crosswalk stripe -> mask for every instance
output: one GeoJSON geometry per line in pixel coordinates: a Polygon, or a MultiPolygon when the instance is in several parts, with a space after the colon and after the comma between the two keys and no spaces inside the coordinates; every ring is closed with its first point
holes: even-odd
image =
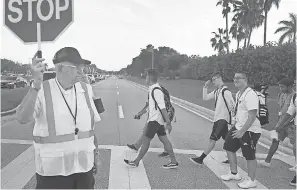
{"type": "Polygon", "coordinates": [[[33,146],[31,146],[19,156],[8,164],[8,165],[1,170],[1,188],[4,189],[12,188],[13,189],[22,189],[35,173],[35,165],[34,154],[34,150],[33,146]]]}
{"type": "MultiPolygon", "coordinates": [[[[99,149],[111,149],[109,181],[109,189],[151,189],[148,177],[142,160],[138,168],[131,168],[124,163],[122,159],[126,158],[131,160],[135,158],[138,154],[133,152],[125,146],[107,145],[98,145],[99,149]]],[[[22,189],[32,177],[35,173],[34,150],[33,146],[30,147],[1,170],[1,188],[5,189],[9,188],[18,189],[22,189]]],[[[216,176],[220,177],[230,171],[229,166],[220,163],[227,158],[225,151],[212,151],[204,160],[204,164],[211,170],[213,171],[216,176]]],[[[293,156],[289,157],[285,157],[277,154],[273,157],[294,167],[295,161],[293,156]]],[[[204,150],[196,150],[174,149],[175,154],[191,154],[200,155],[204,150]]],[[[233,189],[238,189],[239,188],[237,184],[240,181],[231,181],[227,182],[222,180],[222,183],[225,183],[228,188],[233,189]]],[[[247,173],[238,166],[238,172],[243,179],[247,178],[247,173]]],[[[161,148],[150,148],[149,152],[161,153],[165,149],[161,148]]],[[[18,140],[2,139],[1,142],[8,143],[15,143],[19,144],[18,140]]],[[[257,181],[257,189],[268,189],[264,185],[257,181]]],[[[265,158],[267,154],[256,154],[256,158],[265,158]]],[[[242,156],[241,154],[237,154],[237,156],[242,156]]],[[[31,141],[25,142],[22,143],[28,143],[31,141]]]]}
{"type": "Polygon", "coordinates": [[[128,171],[126,167],[124,167],[123,159],[125,155],[125,150],[121,148],[115,148],[111,150],[110,165],[110,169],[109,184],[108,188],[111,189],[130,189],[129,180],[128,171]]]}
{"type": "MultiPolygon", "coordinates": [[[[213,171],[219,178],[222,175],[227,174],[228,171],[230,171],[230,166],[228,165],[223,165],[219,163],[227,159],[226,154],[226,153],[222,151],[221,152],[215,151],[217,152],[212,152],[208,155],[211,156],[215,161],[212,162],[216,162],[218,163],[214,166],[216,167],[222,167],[225,172],[225,173],[215,173],[217,172],[213,170],[213,171]]],[[[248,175],[244,170],[239,167],[237,167],[238,172],[242,179],[247,179],[248,175]]],[[[262,184],[258,181],[256,179],[257,187],[253,189],[268,189],[267,187],[262,184]]],[[[234,189],[233,184],[228,183],[224,181],[227,186],[231,189],[234,189]]],[[[206,165],[211,169],[212,166],[213,168],[213,165],[209,164],[210,165],[206,165]]],[[[239,182],[236,182],[236,186],[237,184],[239,182]]],[[[236,188],[238,189],[239,187],[237,186],[236,188]]],[[[235,183],[234,180],[233,183],[235,183]]],[[[221,172],[221,170],[219,171],[221,172]]]]}
{"type": "MultiPolygon", "coordinates": [[[[130,189],[151,189],[147,174],[144,166],[143,161],[140,161],[139,166],[136,168],[128,168],[129,175],[130,181],[130,189]]],[[[129,150],[127,151],[126,152],[126,158],[130,160],[134,160],[137,156],[138,154],[129,150]]]]}

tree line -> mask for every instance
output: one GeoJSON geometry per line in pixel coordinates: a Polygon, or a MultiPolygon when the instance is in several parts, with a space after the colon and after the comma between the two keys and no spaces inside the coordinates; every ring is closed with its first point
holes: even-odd
{"type": "Polygon", "coordinates": [[[163,46],[156,48],[151,44],[148,45],[140,51],[139,55],[132,59],[132,63],[121,70],[121,73],[126,73],[133,76],[144,76],[146,68],[152,68],[152,58],[154,63],[154,67],[161,73],[161,76],[170,79],[181,78],[200,79],[205,80],[209,74],[215,71],[220,71],[225,74],[226,80],[230,80],[236,70],[244,70],[251,75],[250,82],[258,81],[274,84],[283,77],[296,77],[296,15],[292,13],[288,14],[290,19],[279,21],[279,28],[273,33],[283,33],[277,42],[267,41],[267,23],[269,12],[273,6],[279,9],[281,0],[219,0],[215,6],[222,6],[222,16],[225,18],[226,28],[219,28],[217,32],[211,32],[214,36],[210,40],[210,44],[219,54],[207,57],[206,56],[181,54],[176,50],[172,48],[163,46]],[[259,27],[264,24],[263,46],[256,46],[251,44],[252,33],[254,29],[259,27]],[[230,53],[229,46],[232,39],[237,41],[237,49],[230,53]],[[229,29],[229,17],[232,16],[232,24],[229,29]]]}

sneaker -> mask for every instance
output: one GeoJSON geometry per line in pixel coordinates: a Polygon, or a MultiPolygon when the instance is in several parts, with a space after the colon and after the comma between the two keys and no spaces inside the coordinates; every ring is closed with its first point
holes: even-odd
{"type": "Polygon", "coordinates": [[[257,161],[258,165],[263,166],[270,168],[271,167],[271,163],[268,163],[264,160],[259,160],[257,161]]]}
{"type": "Polygon", "coordinates": [[[164,169],[173,169],[178,167],[178,163],[170,163],[172,162],[169,163],[162,166],[164,169]]]}
{"type": "Polygon", "coordinates": [[[296,172],[296,165],[290,168],[289,167],[289,171],[296,172]]]}
{"type": "Polygon", "coordinates": [[[239,174],[238,173],[235,175],[230,172],[229,174],[223,175],[222,174],[221,179],[225,181],[234,180],[241,180],[241,178],[239,174]]]}
{"type": "Polygon", "coordinates": [[[238,183],[238,185],[240,188],[247,189],[256,187],[257,185],[255,180],[253,181],[249,178],[240,183],[238,183]]]}
{"type": "Polygon", "coordinates": [[[163,152],[157,156],[161,157],[168,157],[170,155],[166,152],[163,152]]]}
{"type": "Polygon", "coordinates": [[[134,144],[129,145],[131,144],[127,144],[127,147],[134,151],[138,152],[138,150],[134,144]]]}
{"type": "Polygon", "coordinates": [[[224,161],[223,160],[222,164],[229,164],[230,163],[228,159],[224,161]]]}
{"type": "Polygon", "coordinates": [[[131,161],[124,159],[124,162],[128,165],[134,167],[138,167],[138,163],[137,165],[134,161],[131,161]]]}
{"type": "Polygon", "coordinates": [[[203,160],[200,159],[200,157],[195,157],[197,158],[190,158],[191,161],[195,164],[199,165],[203,164],[203,160]]]}
{"type": "Polygon", "coordinates": [[[295,186],[296,186],[296,174],[293,179],[290,183],[290,185],[295,186]]]}

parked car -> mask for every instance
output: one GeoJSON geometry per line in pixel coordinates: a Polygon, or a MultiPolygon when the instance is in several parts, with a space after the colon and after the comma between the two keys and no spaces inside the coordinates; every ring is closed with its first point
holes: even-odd
{"type": "Polygon", "coordinates": [[[27,82],[24,78],[16,76],[1,76],[1,88],[5,88],[12,89],[21,87],[25,87],[27,86],[27,82]]]}
{"type": "Polygon", "coordinates": [[[95,77],[91,74],[87,74],[88,77],[91,84],[95,83],[96,81],[95,82],[95,77]]]}

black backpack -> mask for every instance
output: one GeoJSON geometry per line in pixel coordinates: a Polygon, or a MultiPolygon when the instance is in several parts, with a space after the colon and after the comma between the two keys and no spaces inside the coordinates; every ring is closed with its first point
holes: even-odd
{"type": "MultiPolygon", "coordinates": [[[[231,124],[232,116],[231,115],[231,111],[230,111],[226,100],[224,94],[225,91],[227,90],[231,91],[227,88],[228,87],[222,89],[222,96],[224,101],[229,114],[229,120],[228,124],[231,124]]],[[[216,107],[218,96],[217,94],[217,97],[215,99],[215,107],[216,107]]],[[[218,89],[216,89],[214,93],[215,95],[218,89]]]]}
{"type": "MultiPolygon", "coordinates": [[[[259,99],[259,113],[258,111],[259,117],[257,115],[257,117],[259,120],[261,125],[265,125],[269,123],[269,113],[268,108],[266,102],[266,101],[265,99],[265,103],[263,105],[259,99]]],[[[261,97],[261,95],[260,95],[255,91],[258,97],[261,97]]],[[[265,98],[266,99],[266,96],[265,98]]]]}
{"type": "MultiPolygon", "coordinates": [[[[259,101],[258,106],[259,104],[258,109],[258,115],[260,116],[255,116],[259,119],[261,126],[265,125],[269,123],[269,112],[267,107],[266,100],[264,104],[262,104],[259,98],[260,96],[261,98],[261,95],[257,93],[258,92],[253,89],[251,90],[250,91],[253,91],[254,91],[258,97],[259,101]]],[[[236,105],[236,109],[237,111],[238,101],[237,99],[236,105]]],[[[247,93],[246,91],[245,97],[247,94],[249,91],[247,93]]]]}
{"type": "Polygon", "coordinates": [[[170,95],[167,89],[166,89],[162,86],[158,87],[155,87],[152,91],[152,97],[155,103],[155,108],[157,111],[157,107],[161,113],[163,119],[165,122],[165,119],[156,101],[154,97],[154,90],[158,89],[162,91],[164,95],[164,99],[165,105],[170,121],[172,121],[175,115],[175,110],[170,101],[170,95]]]}

